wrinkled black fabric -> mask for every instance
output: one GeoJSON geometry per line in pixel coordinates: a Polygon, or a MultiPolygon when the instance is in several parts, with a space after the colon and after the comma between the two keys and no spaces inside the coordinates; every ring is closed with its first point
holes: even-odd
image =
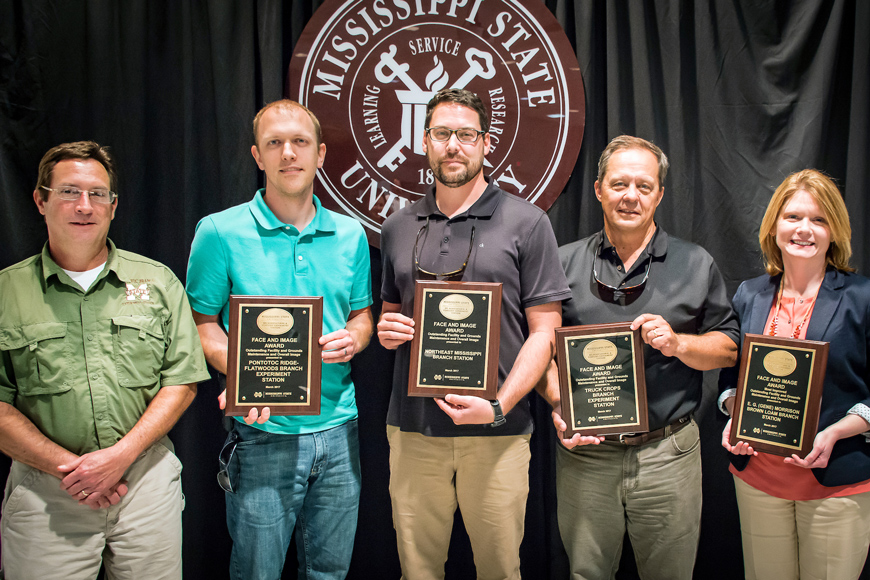
{"type": "MultiPolygon", "coordinates": [[[[762,1],[758,0],[545,0],[576,49],[584,78],[587,110],[584,141],[573,176],[549,214],[561,244],[600,230],[603,218],[593,190],[599,153],[611,138],[624,132],[651,139],[663,148],[672,162],[657,220],[670,234],[701,244],[715,257],[732,293],[739,282],[762,271],[756,231],[770,194],[790,171],[818,167],[838,180],[852,218],[854,263],[863,274],[869,271],[867,200],[870,121],[870,3],[859,0],[762,1]]],[[[195,224],[203,216],[249,199],[261,179],[250,155],[252,117],[262,104],[281,97],[294,44],[319,0],[259,0],[240,2],[113,0],[0,0],[0,268],[38,252],[45,239],[44,225],[31,200],[39,158],[50,147],[64,141],[92,139],[112,147],[120,167],[119,210],[110,235],[120,247],[145,254],[170,266],[183,279],[195,224]]],[[[223,433],[215,401],[216,383],[207,383],[172,435],[185,468],[184,569],[186,579],[226,578],[229,553],[222,494],[214,479],[223,433]]],[[[383,431],[393,357],[375,342],[353,366],[359,404],[363,479],[360,520],[350,578],[398,578],[388,491],[388,450],[383,431]]],[[[704,449],[705,503],[696,579],[741,578],[740,540],[733,492],[719,440],[722,426],[707,400],[700,415],[704,449]]],[[[531,579],[568,577],[556,523],[552,429],[546,404],[533,399],[538,431],[534,437],[526,536],[522,549],[523,576],[531,579]]],[[[456,533],[447,566],[448,578],[474,578],[468,539],[456,533]]],[[[380,255],[373,248],[374,297],[379,297],[380,255]]],[[[629,549],[618,578],[634,578],[629,549]]],[[[284,577],[297,577],[289,564],[284,577]]]]}

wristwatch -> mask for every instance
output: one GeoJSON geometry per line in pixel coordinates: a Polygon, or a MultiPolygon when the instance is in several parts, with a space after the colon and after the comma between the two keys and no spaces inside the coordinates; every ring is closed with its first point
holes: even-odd
{"type": "Polygon", "coordinates": [[[500,403],[497,399],[490,402],[493,408],[494,414],[494,421],[490,425],[490,427],[498,427],[506,423],[506,419],[502,411],[500,403]]]}

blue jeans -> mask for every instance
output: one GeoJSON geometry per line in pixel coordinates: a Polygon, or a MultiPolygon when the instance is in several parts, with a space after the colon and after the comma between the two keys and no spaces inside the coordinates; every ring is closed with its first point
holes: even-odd
{"type": "MultiPolygon", "coordinates": [[[[233,426],[238,442],[228,470],[234,493],[226,493],[227,523],[233,542],[229,576],[234,580],[275,580],[280,578],[291,537],[295,528],[300,579],[344,579],[350,564],[357,521],[360,489],[360,473],[357,420],[345,424],[322,432],[300,435],[272,434],[238,422],[233,426]]],[[[226,442],[231,445],[233,433],[226,442]]]]}

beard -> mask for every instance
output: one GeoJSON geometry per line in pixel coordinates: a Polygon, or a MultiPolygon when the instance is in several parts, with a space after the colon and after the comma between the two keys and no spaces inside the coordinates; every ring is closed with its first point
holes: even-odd
{"type": "Polygon", "coordinates": [[[483,164],[482,159],[474,160],[457,155],[453,156],[445,156],[435,159],[429,151],[427,158],[431,169],[437,181],[450,188],[458,188],[468,183],[476,177],[480,172],[483,164]],[[449,159],[464,162],[464,166],[455,169],[451,171],[445,171],[441,162],[449,159]]]}

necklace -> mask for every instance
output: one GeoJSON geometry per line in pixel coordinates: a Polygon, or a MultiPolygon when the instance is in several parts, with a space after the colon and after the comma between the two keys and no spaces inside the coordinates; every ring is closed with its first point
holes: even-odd
{"type": "MultiPolygon", "coordinates": [[[[781,300],[783,293],[783,286],[781,282],[777,296],[774,314],[774,317],[771,323],[768,334],[771,336],[776,336],[778,321],[778,316],[780,312],[781,304],[781,300]]],[[[801,332],[802,328],[809,318],[815,305],[815,300],[798,325],[794,327],[794,329],[791,337],[797,339],[801,332]]],[[[799,302],[804,303],[803,298],[799,302]]],[[[818,290],[816,292],[817,295],[818,290]]]]}

